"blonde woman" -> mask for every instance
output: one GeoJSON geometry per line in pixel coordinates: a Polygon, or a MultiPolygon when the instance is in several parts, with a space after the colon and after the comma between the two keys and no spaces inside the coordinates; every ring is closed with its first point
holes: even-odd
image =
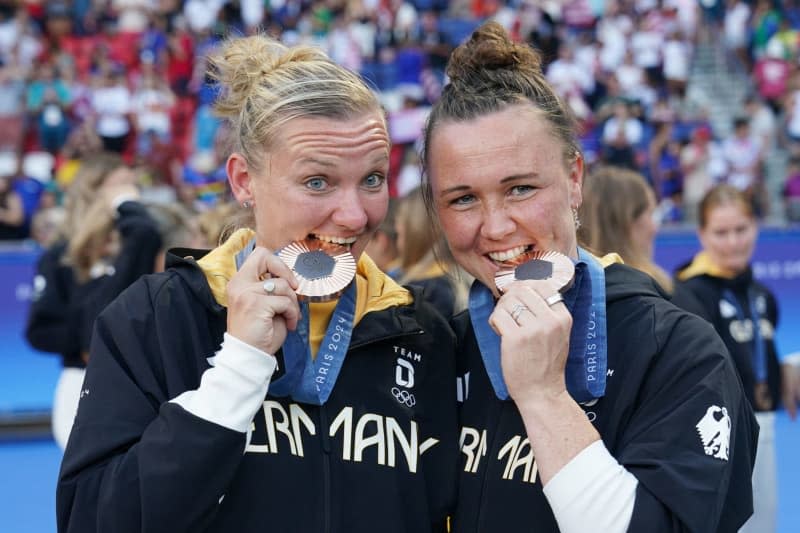
{"type": "Polygon", "coordinates": [[[672,291],[672,281],[669,275],[652,260],[654,240],[660,223],[656,220],[656,202],[654,193],[641,174],[631,170],[617,167],[600,167],[591,173],[583,182],[583,202],[579,210],[580,226],[578,230],[578,239],[587,248],[598,254],[618,253],[625,263],[650,275],[667,293],[672,291]]]}
{"type": "Polygon", "coordinates": [[[326,531],[333,533],[443,531],[454,499],[457,446],[454,345],[448,324],[416,293],[400,286],[379,270],[363,251],[386,214],[388,199],[389,136],[380,103],[363,81],[312,47],[288,48],[265,36],[229,40],[214,58],[211,71],[221,86],[216,111],[229,122],[236,137],[225,167],[232,192],[251,221],[212,251],[170,257],[165,273],[145,277],[120,296],[98,319],[78,417],[64,457],[57,493],[57,521],[61,531],[199,532],[326,531]],[[354,280],[329,302],[309,302],[298,299],[298,278],[276,253],[294,241],[347,248],[358,264],[354,280]]]}
{"type": "Polygon", "coordinates": [[[53,403],[52,423],[54,438],[62,449],[66,446],[74,418],[84,376],[94,321],[101,309],[141,275],[152,272],[161,242],[157,226],[140,203],[133,173],[118,156],[102,153],[84,159],[66,194],[65,219],[57,241],[44,251],[38,262],[33,295],[26,330],[26,338],[33,347],[41,351],[60,354],[64,367],[57,383],[53,403]]]}

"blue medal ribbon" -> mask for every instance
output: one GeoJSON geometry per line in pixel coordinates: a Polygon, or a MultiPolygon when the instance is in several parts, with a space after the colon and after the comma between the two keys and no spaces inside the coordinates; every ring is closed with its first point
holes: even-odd
{"type": "MultiPolygon", "coordinates": [[[[303,361],[301,376],[297,383],[292,383],[291,397],[297,401],[318,405],[324,404],[330,396],[349,347],[354,323],[356,304],[356,283],[352,282],[338,300],[316,357],[312,359],[309,340],[309,311],[307,302],[300,302],[301,318],[295,331],[289,331],[282,348],[287,371],[292,362],[303,361]]],[[[274,391],[270,384],[270,393],[278,395],[280,391],[274,391]]]]}
{"type": "MultiPolygon", "coordinates": [[[[570,346],[565,371],[565,378],[567,390],[576,402],[586,402],[603,396],[605,392],[607,361],[607,341],[605,295],[605,278],[602,265],[590,254],[579,248],[574,284],[564,295],[564,302],[573,317],[573,325],[570,335],[570,346]]],[[[488,320],[495,307],[494,295],[486,286],[476,280],[470,290],[468,307],[470,318],[486,371],[497,397],[502,400],[509,399],[509,394],[502,375],[500,338],[489,325],[488,320]]]]}
{"type": "MultiPolygon", "coordinates": [[[[301,315],[295,331],[289,331],[282,347],[284,374],[270,382],[269,394],[275,396],[290,396],[296,401],[318,405],[324,404],[330,396],[343,363],[351,340],[356,308],[356,284],[353,280],[339,299],[330,320],[316,358],[312,358],[309,340],[309,324],[310,314],[307,302],[299,302],[301,315]]],[[[255,238],[236,256],[237,270],[255,247],[255,238]]]]}
{"type": "MultiPolygon", "coordinates": [[[[751,363],[756,383],[766,382],[767,378],[767,365],[765,345],[762,333],[761,335],[760,322],[761,316],[755,304],[755,298],[752,290],[748,290],[747,296],[753,333],[752,340],[751,363]]],[[[734,294],[730,289],[723,290],[723,299],[732,305],[736,311],[737,319],[742,322],[747,318],[741,304],[734,294]]]]}

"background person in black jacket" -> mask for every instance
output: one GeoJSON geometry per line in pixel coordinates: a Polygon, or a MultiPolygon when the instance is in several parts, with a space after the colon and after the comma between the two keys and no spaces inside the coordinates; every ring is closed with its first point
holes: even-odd
{"type": "Polygon", "coordinates": [[[215,108],[234,131],[233,150],[226,163],[229,185],[253,226],[240,228],[211,252],[182,250],[172,256],[166,272],[140,278],[98,317],[77,417],[62,465],[57,492],[57,523],[61,532],[263,532],[327,531],[331,533],[444,531],[455,498],[457,457],[454,338],[448,324],[416,291],[403,288],[378,269],[363,250],[388,211],[389,135],[378,98],[358,76],[332,62],[320,49],[304,46],[289,48],[263,35],[229,40],[214,56],[212,71],[221,89],[215,108]],[[345,246],[357,260],[357,272],[343,294],[328,302],[308,302],[297,299],[298,279],[275,252],[301,239],[324,247],[345,246]]]}
{"type": "Polygon", "coordinates": [[[776,531],[777,495],[776,451],[774,438],[775,412],[781,402],[793,420],[796,416],[797,403],[800,398],[795,368],[790,364],[780,364],[774,336],[779,316],[776,299],[769,289],[754,278],[750,263],[755,249],[758,231],[758,224],[750,199],[741,191],[729,185],[719,185],[709,191],[700,202],[698,235],[702,249],[691,262],[678,270],[674,303],[708,320],[723,339],[734,361],[748,398],[753,407],[760,428],[756,461],[753,474],[754,514],[740,531],[764,533],[776,531]]]}
{"type": "Polygon", "coordinates": [[[67,192],[66,207],[66,222],[61,229],[61,238],[43,253],[38,262],[33,295],[26,330],[27,341],[36,349],[61,355],[64,367],[57,383],[54,395],[52,421],[54,439],[62,449],[66,446],[74,418],[83,381],[93,325],[99,312],[123,290],[140,276],[152,272],[161,243],[157,226],[138,199],[135,176],[118,155],[100,154],[85,158],[67,192]]]}
{"type": "Polygon", "coordinates": [[[499,24],[490,22],[475,31],[469,40],[454,51],[448,66],[449,83],[432,109],[425,135],[428,196],[456,261],[477,279],[470,291],[469,310],[452,320],[457,336],[462,463],[453,531],[614,532],[735,531],[753,511],[750,480],[756,435],[755,421],[723,343],[706,322],[668,303],[652,279],[633,269],[587,253],[577,245],[576,227],[584,165],[569,111],[544,79],[538,54],[527,46],[514,43],[499,24]],[[558,251],[575,262],[575,283],[561,295],[551,280],[515,282],[501,295],[495,284],[496,273],[527,252],[558,251]]]}

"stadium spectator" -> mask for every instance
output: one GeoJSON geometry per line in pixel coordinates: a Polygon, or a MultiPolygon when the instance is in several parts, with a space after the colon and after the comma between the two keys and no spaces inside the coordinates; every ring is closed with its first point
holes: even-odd
{"type": "Polygon", "coordinates": [[[692,130],[689,141],[682,149],[680,155],[680,165],[684,177],[682,191],[682,199],[684,218],[687,222],[694,223],[697,219],[697,209],[700,201],[707,191],[724,179],[727,174],[727,164],[720,146],[712,137],[711,129],[706,125],[699,125],[692,130]]]}
{"type": "Polygon", "coordinates": [[[794,223],[800,222],[800,157],[795,156],[790,159],[787,171],[787,176],[782,193],[783,193],[784,208],[787,220],[794,223]]]}
{"type": "Polygon", "coordinates": [[[124,153],[127,148],[127,143],[131,129],[129,117],[131,110],[131,95],[125,79],[124,73],[116,67],[107,64],[104,70],[99,73],[92,89],[90,98],[92,113],[92,120],[97,134],[102,141],[104,149],[111,152],[124,153]]]}
{"type": "Polygon", "coordinates": [[[20,70],[14,63],[9,64],[0,64],[0,151],[9,151],[15,153],[21,152],[26,120],[24,102],[26,88],[20,70]]]}
{"type": "Polygon", "coordinates": [[[761,139],[752,134],[750,127],[750,117],[740,116],[734,119],[734,131],[730,136],[722,141],[722,152],[728,167],[726,182],[743,191],[750,198],[759,217],[764,215],[766,206],[763,185],[763,169],[764,147],[761,139]]]}
{"type": "Polygon", "coordinates": [[[643,127],[639,119],[632,115],[629,104],[624,101],[617,101],[614,106],[612,116],[608,118],[603,127],[602,139],[603,147],[603,161],[609,164],[634,169],[638,167],[636,159],[636,146],[643,138],[643,127]]]}
{"type": "Polygon", "coordinates": [[[13,184],[13,175],[0,175],[0,240],[17,240],[25,237],[25,213],[20,195],[15,190],[13,184]]]}
{"type": "Polygon", "coordinates": [[[52,153],[57,153],[66,141],[70,127],[68,119],[68,109],[71,103],[71,97],[69,88],[60,77],[53,65],[48,63],[43,63],[38,67],[36,78],[28,87],[26,96],[27,110],[32,124],[36,125],[40,147],[52,153]]]}

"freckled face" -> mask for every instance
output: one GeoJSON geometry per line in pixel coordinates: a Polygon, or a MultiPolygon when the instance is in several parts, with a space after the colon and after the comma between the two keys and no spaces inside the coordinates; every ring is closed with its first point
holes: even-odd
{"type": "Polygon", "coordinates": [[[748,267],[754,251],[757,235],[757,223],[750,213],[739,203],[734,202],[712,207],[708,214],[705,227],[699,230],[699,238],[704,249],[713,263],[720,268],[737,273],[743,272],[748,267]]]}
{"type": "MultiPolygon", "coordinates": [[[[382,118],[376,112],[351,119],[299,118],[287,122],[280,130],[279,141],[265,157],[263,168],[251,173],[248,187],[234,188],[238,201],[253,200],[258,244],[277,250],[291,242],[312,235],[320,239],[349,245],[351,252],[357,259],[386,215],[388,204],[388,188],[386,182],[389,160],[389,138],[382,118]]],[[[231,173],[231,160],[229,160],[229,177],[231,173]]]]}
{"type": "Polygon", "coordinates": [[[500,268],[499,263],[510,259],[527,250],[555,250],[573,258],[577,258],[577,241],[572,209],[580,206],[583,162],[579,157],[567,165],[564,159],[564,144],[553,134],[549,125],[531,105],[519,105],[466,122],[445,122],[439,125],[432,136],[428,163],[433,194],[442,226],[453,254],[459,264],[488,287],[494,287],[494,275],[500,268]]]}

